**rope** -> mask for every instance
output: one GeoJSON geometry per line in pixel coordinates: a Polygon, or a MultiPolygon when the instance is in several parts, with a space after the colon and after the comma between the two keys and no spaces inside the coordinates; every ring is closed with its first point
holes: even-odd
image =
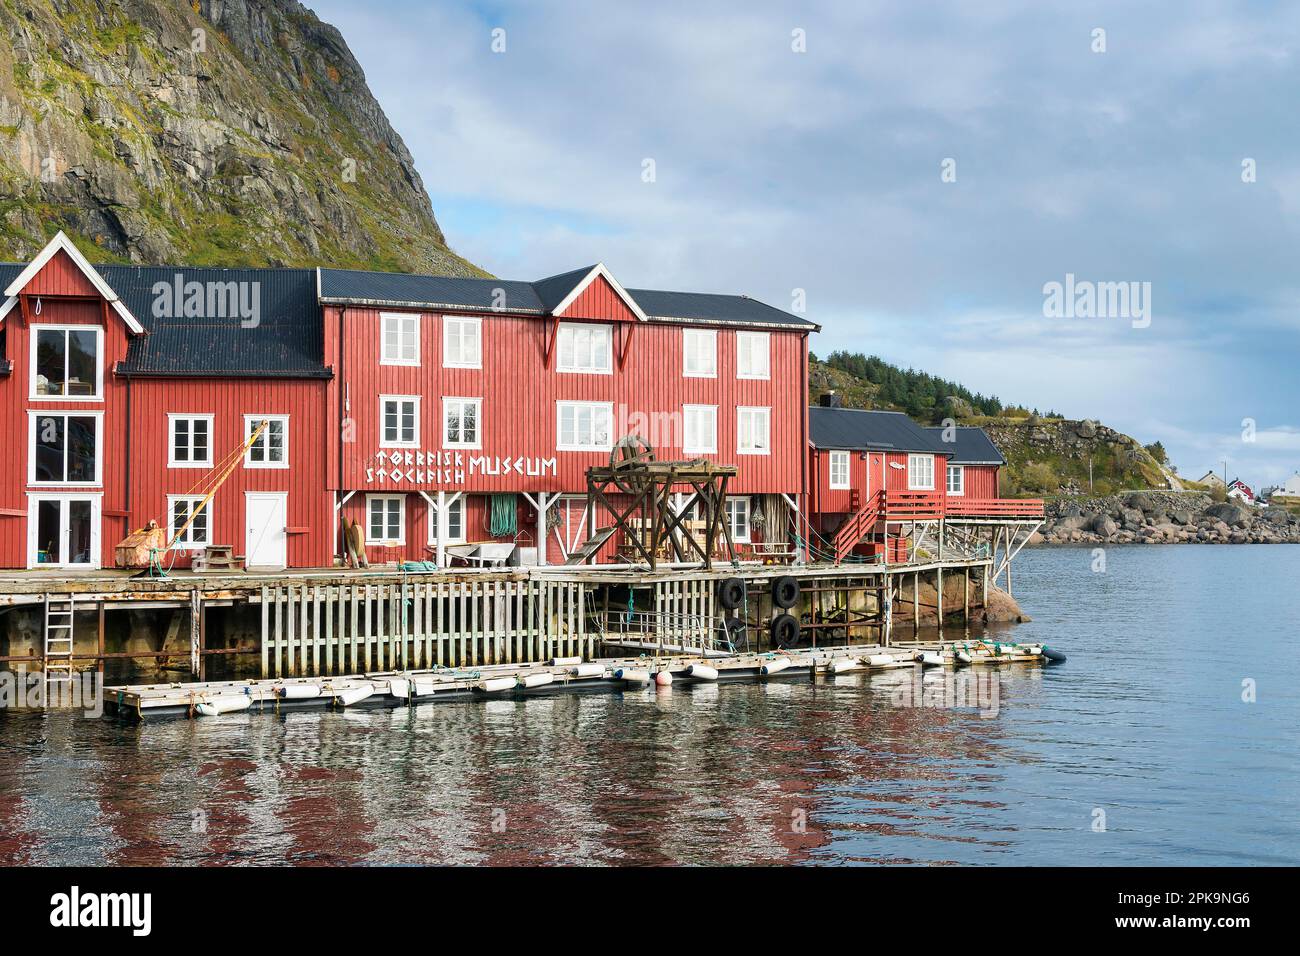
{"type": "Polygon", "coordinates": [[[494,537],[513,537],[517,532],[517,499],[515,494],[511,493],[504,494],[492,494],[491,499],[489,533],[494,537]]]}

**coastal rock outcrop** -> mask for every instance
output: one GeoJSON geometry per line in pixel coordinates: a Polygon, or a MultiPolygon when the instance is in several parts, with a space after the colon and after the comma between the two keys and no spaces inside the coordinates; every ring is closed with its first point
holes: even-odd
{"type": "Polygon", "coordinates": [[[1031,545],[1130,543],[1300,543],[1300,517],[1280,507],[1253,507],[1236,501],[1214,502],[1207,494],[1188,492],[1142,491],[1094,498],[1063,498],[1047,503],[1044,526],[1030,541],[1031,545]]]}

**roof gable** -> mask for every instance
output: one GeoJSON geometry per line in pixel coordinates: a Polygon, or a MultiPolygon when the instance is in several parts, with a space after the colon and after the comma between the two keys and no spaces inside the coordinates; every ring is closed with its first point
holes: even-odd
{"type": "Polygon", "coordinates": [[[585,271],[579,270],[539,281],[533,284],[540,298],[553,315],[561,317],[615,319],[625,321],[647,321],[647,316],[635,299],[617,282],[603,263],[598,263],[585,271]]]}
{"type": "Polygon", "coordinates": [[[23,292],[35,277],[60,253],[66,255],[75,267],[90,284],[92,290],[108,302],[134,334],[143,334],[144,328],[100,274],[85,258],[63,232],[59,231],[6,288],[4,293],[7,298],[0,310],[0,320],[13,308],[19,294],[23,292]]]}

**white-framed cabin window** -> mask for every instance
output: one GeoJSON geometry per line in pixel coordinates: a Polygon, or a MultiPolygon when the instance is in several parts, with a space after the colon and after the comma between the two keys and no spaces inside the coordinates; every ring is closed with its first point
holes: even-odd
{"type": "Polygon", "coordinates": [[[380,417],[380,447],[391,448],[414,448],[419,446],[420,430],[419,418],[420,396],[381,395],[379,403],[380,417]]]}
{"type": "Polygon", "coordinates": [[[829,454],[829,488],[837,490],[850,489],[850,467],[851,461],[849,452],[845,450],[832,450],[829,454]]]}
{"type": "Polygon", "coordinates": [[[267,426],[245,452],[245,467],[276,469],[289,468],[289,415],[253,415],[244,415],[244,440],[248,441],[263,420],[267,421],[267,426]]]}
{"type": "Polygon", "coordinates": [[[683,405],[683,453],[688,454],[711,454],[717,452],[717,405],[683,405]]]}
{"type": "Polygon", "coordinates": [[[33,324],[30,336],[30,398],[37,400],[76,401],[103,401],[103,328],[96,325],[73,325],[33,324]]]}
{"type": "Polygon", "coordinates": [[[481,338],[482,334],[482,319],[478,317],[454,316],[443,316],[443,366],[449,368],[482,368],[481,338]]]}
{"type": "Polygon", "coordinates": [[[168,496],[168,512],[169,516],[168,541],[176,538],[173,548],[177,550],[201,550],[209,546],[213,504],[210,500],[202,510],[198,510],[203,500],[203,496],[168,496]],[[186,528],[183,535],[176,537],[182,528],[186,528]],[[193,514],[193,521],[189,521],[193,514]],[[188,520],[189,526],[185,527],[188,520]]]}
{"type": "Polygon", "coordinates": [[[726,517],[733,543],[749,543],[751,539],[750,530],[750,498],[746,496],[728,497],[725,502],[726,517]]]}
{"type": "Polygon", "coordinates": [[[613,410],[612,403],[563,401],[557,401],[557,449],[571,451],[609,451],[612,446],[612,432],[613,410]]]}
{"type": "Polygon", "coordinates": [[[561,323],[558,330],[558,371],[564,373],[612,374],[612,328],[608,325],[584,323],[561,323]]]}
{"type": "Polygon", "coordinates": [[[29,484],[45,486],[96,486],[102,483],[102,412],[29,411],[29,435],[28,476],[29,484]]]}
{"type": "Polygon", "coordinates": [[[717,334],[715,330],[697,329],[683,329],[683,373],[684,377],[714,378],[717,374],[717,334]]]}
{"type": "Polygon", "coordinates": [[[770,334],[766,332],[740,331],[736,333],[737,378],[765,380],[770,378],[770,334]]]}
{"type": "Polygon", "coordinates": [[[212,467],[212,443],[214,416],[210,414],[168,414],[169,453],[168,468],[183,468],[212,467]]]}
{"type": "Polygon", "coordinates": [[[930,454],[908,454],[908,490],[934,490],[934,456],[930,454]]]}
{"type": "Polygon", "coordinates": [[[385,365],[410,366],[420,366],[420,318],[418,314],[385,312],[380,314],[381,334],[381,353],[380,364],[385,365]]]}
{"type": "Polygon", "coordinates": [[[367,510],[366,543],[373,545],[405,545],[405,495],[397,494],[372,494],[366,496],[367,510]]]}
{"type": "Polygon", "coordinates": [[[443,524],[443,544],[460,544],[466,542],[465,504],[467,495],[460,493],[453,499],[449,497],[444,503],[440,517],[438,507],[429,507],[428,536],[428,546],[435,546],[437,542],[437,533],[439,521],[443,524]]]}
{"type": "Polygon", "coordinates": [[[946,468],[946,493],[951,496],[964,496],[964,466],[949,464],[946,468]]]}
{"type": "Polygon", "coordinates": [[[481,447],[481,398],[443,397],[443,447],[476,449],[481,447]]]}
{"type": "Polygon", "coordinates": [[[739,406],[737,410],[737,454],[770,454],[771,449],[770,436],[770,407],[751,407],[739,406]]]}

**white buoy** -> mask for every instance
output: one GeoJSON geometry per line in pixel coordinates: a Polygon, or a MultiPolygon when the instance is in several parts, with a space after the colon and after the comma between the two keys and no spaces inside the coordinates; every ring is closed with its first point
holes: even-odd
{"type": "Polygon", "coordinates": [[[719,674],[718,669],[702,664],[691,664],[686,669],[687,676],[696,679],[704,681],[717,681],[719,674]]]}
{"type": "Polygon", "coordinates": [[[244,694],[219,696],[196,704],[195,708],[196,712],[204,716],[214,716],[246,710],[251,706],[252,700],[250,696],[244,694]]]}
{"type": "Polygon", "coordinates": [[[605,672],[604,665],[596,663],[583,663],[569,668],[569,675],[576,677],[590,677],[603,676],[605,672]]]}
{"type": "Polygon", "coordinates": [[[520,676],[518,679],[518,686],[526,688],[530,688],[542,686],[552,683],[554,679],[554,675],[548,672],[541,672],[520,676]]]}
{"type": "Polygon", "coordinates": [[[374,694],[374,687],[368,684],[346,687],[335,695],[335,701],[339,706],[346,707],[352,706],[368,698],[374,694]]]}
{"type": "Polygon", "coordinates": [[[408,699],[410,695],[410,683],[405,679],[390,679],[388,682],[388,688],[389,694],[393,697],[401,699],[408,699]]]}
{"type": "Polygon", "coordinates": [[[518,682],[514,676],[508,677],[489,678],[480,682],[479,689],[487,693],[493,693],[515,688],[518,682]]]}
{"type": "Polygon", "coordinates": [[[923,652],[916,652],[914,660],[924,666],[939,666],[943,665],[944,661],[942,656],[935,652],[923,652]]]}
{"type": "Polygon", "coordinates": [[[954,657],[957,662],[963,664],[971,664],[973,660],[971,654],[964,650],[954,649],[954,657]]]}
{"type": "Polygon", "coordinates": [[[655,673],[654,680],[657,686],[670,686],[673,681],[673,676],[669,671],[665,670],[655,673]]]}
{"type": "Polygon", "coordinates": [[[840,658],[827,661],[825,668],[826,672],[832,674],[836,674],[851,670],[857,665],[857,662],[849,658],[840,658]]]}
{"type": "Polygon", "coordinates": [[[416,697],[430,696],[436,692],[437,682],[433,681],[427,681],[415,680],[412,682],[413,690],[413,695],[416,697]]]}
{"type": "Polygon", "coordinates": [[[871,655],[865,658],[866,663],[870,666],[876,667],[889,666],[895,663],[895,659],[891,655],[883,654],[871,655]]]}
{"type": "Polygon", "coordinates": [[[650,681],[651,676],[648,670],[632,668],[620,668],[614,672],[615,678],[633,684],[645,684],[650,681]]]}
{"type": "Polygon", "coordinates": [[[580,665],[583,659],[579,656],[570,656],[568,657],[553,657],[547,662],[549,666],[555,667],[560,666],[580,665]]]}
{"type": "Polygon", "coordinates": [[[276,688],[277,695],[283,699],[289,700],[298,699],[311,699],[319,697],[321,693],[321,685],[305,683],[301,684],[290,684],[282,685],[276,688]]]}
{"type": "Polygon", "coordinates": [[[792,662],[788,657],[777,657],[766,662],[761,666],[760,671],[765,676],[774,674],[782,671],[791,666],[792,662]]]}

